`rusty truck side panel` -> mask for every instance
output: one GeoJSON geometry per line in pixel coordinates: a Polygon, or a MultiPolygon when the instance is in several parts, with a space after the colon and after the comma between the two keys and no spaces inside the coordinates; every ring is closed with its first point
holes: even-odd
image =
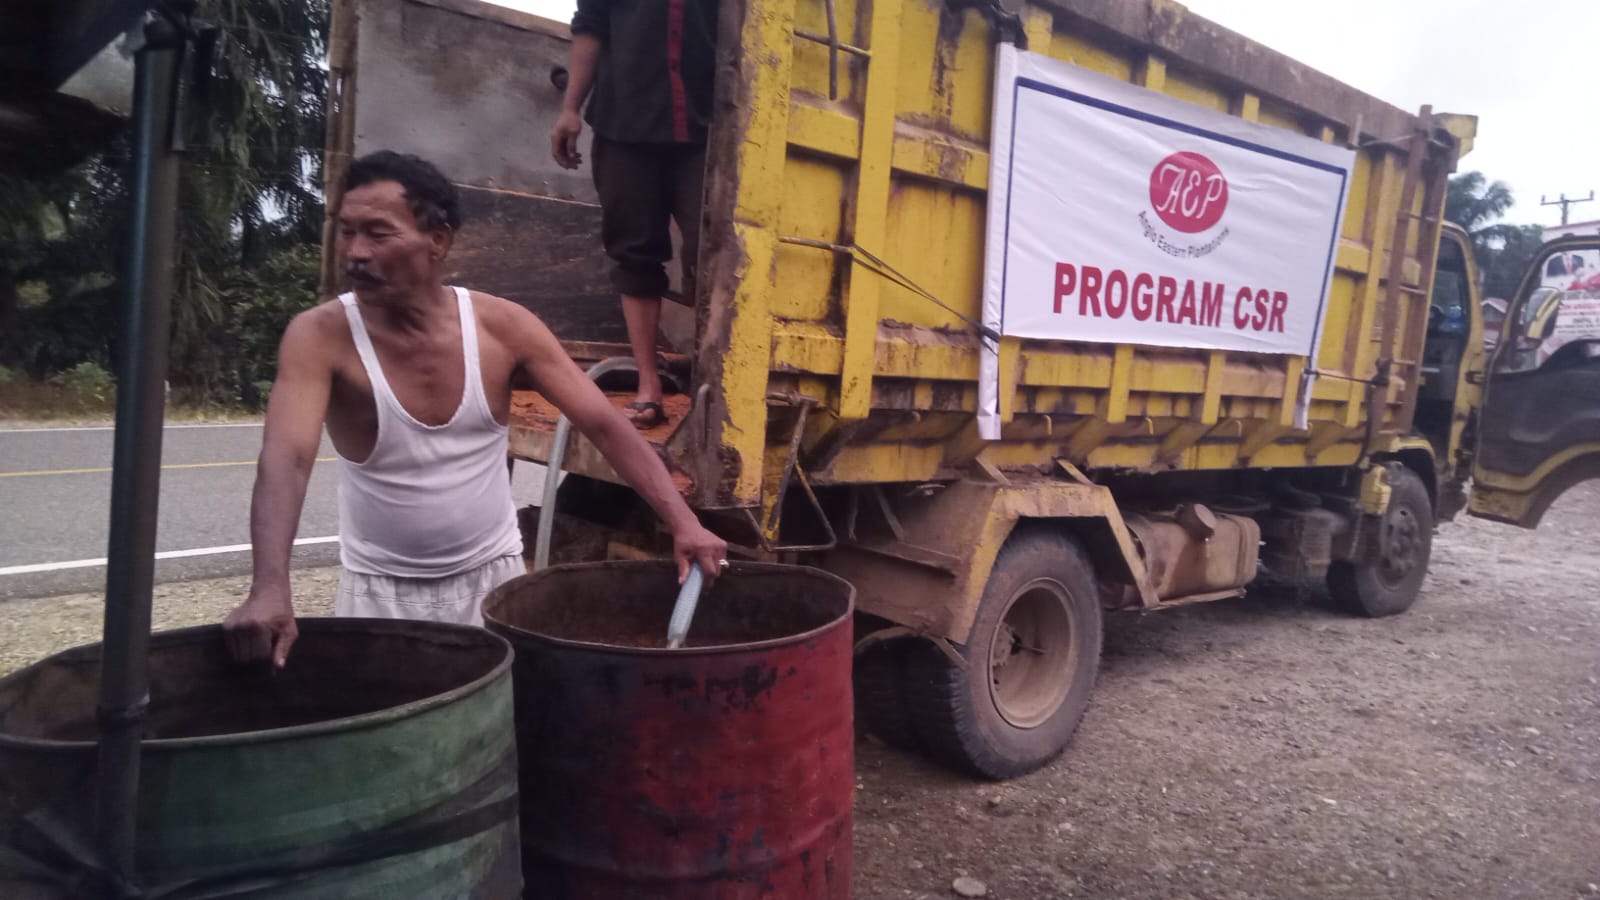
{"type": "Polygon", "coordinates": [[[1116,597],[1126,585],[1136,594],[1135,605],[1152,606],[1158,604],[1147,571],[1110,491],[1103,486],[1039,478],[1022,481],[958,481],[934,493],[890,499],[881,491],[850,517],[850,533],[822,558],[821,566],[851,582],[858,590],[858,607],[920,633],[965,642],[975,619],[993,563],[1008,536],[1020,520],[1050,521],[1075,534],[1106,566],[1096,573],[1106,594],[1116,597]]]}
{"type": "Polygon", "coordinates": [[[774,397],[799,397],[818,406],[807,422],[800,464],[818,485],[949,480],[979,461],[1009,471],[1041,468],[1063,458],[1089,471],[1341,466],[1356,464],[1410,431],[1445,180],[1473,127],[1468,119],[1404,113],[1164,1],[1060,0],[1023,6],[1019,24],[1030,49],[1238,117],[1359,148],[1319,359],[1009,339],[1000,344],[1002,441],[983,443],[974,430],[979,343],[966,322],[888,277],[851,248],[863,249],[970,319],[979,317],[995,25],[976,8],[931,0],[729,0],[724,7],[718,119],[712,138],[696,379],[709,387],[699,420],[672,441],[673,459],[691,473],[700,508],[770,506],[771,469],[784,461],[768,450],[791,416],[774,397]],[[1297,387],[1308,364],[1318,371],[1307,430],[1292,427],[1297,387]]]}

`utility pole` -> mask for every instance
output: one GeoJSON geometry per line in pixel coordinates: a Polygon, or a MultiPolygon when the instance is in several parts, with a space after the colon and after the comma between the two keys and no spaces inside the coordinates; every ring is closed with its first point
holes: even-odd
{"type": "Polygon", "coordinates": [[[1541,194],[1541,206],[1548,206],[1557,205],[1561,206],[1561,225],[1566,226],[1569,221],[1569,207],[1574,204],[1593,201],[1595,197],[1594,191],[1590,190],[1588,197],[1582,198],[1567,198],[1563,192],[1558,200],[1548,201],[1541,194]]]}

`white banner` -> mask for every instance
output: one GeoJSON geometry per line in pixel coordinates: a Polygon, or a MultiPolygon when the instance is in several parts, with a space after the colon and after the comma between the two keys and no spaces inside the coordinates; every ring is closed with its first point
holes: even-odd
{"type": "Polygon", "coordinates": [[[1536,356],[1537,364],[1541,365],[1561,348],[1576,341],[1600,341],[1600,297],[1592,291],[1575,290],[1562,293],[1557,301],[1560,305],[1550,335],[1539,343],[1536,356]]]}
{"type": "MultiPolygon", "coordinates": [[[[1244,120],[1003,44],[998,58],[989,184],[984,307],[984,323],[1005,335],[1027,338],[1231,350],[1316,357],[1354,151],[1244,120]]],[[[986,351],[980,383],[979,431],[985,439],[999,439],[997,358],[986,351]]]]}

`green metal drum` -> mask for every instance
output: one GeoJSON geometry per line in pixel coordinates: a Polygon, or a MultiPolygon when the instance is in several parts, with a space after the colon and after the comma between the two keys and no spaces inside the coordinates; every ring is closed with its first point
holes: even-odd
{"type": "MultiPolygon", "coordinates": [[[[221,896],[305,900],[356,898],[516,898],[520,895],[510,646],[482,629],[429,623],[346,619],[307,619],[285,670],[233,664],[216,625],[155,635],[150,654],[151,701],[142,752],[138,846],[140,877],[147,896],[178,900],[221,896]]],[[[0,897],[72,898],[97,862],[89,849],[100,647],[94,644],[60,653],[0,680],[0,897]]]]}

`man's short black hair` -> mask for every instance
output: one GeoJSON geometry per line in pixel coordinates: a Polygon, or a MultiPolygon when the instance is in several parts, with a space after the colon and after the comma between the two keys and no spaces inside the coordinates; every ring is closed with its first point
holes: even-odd
{"type": "Polygon", "coordinates": [[[352,161],[343,181],[343,191],[382,181],[393,181],[401,184],[418,226],[425,230],[444,226],[458,232],[461,226],[459,199],[455,187],[435,165],[417,156],[384,150],[362,156],[352,161]]]}

